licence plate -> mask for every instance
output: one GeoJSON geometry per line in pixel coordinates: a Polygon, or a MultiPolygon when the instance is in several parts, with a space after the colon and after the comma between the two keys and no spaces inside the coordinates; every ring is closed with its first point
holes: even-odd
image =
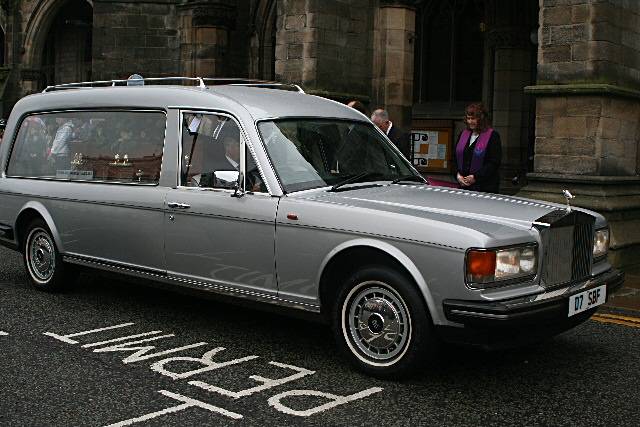
{"type": "Polygon", "coordinates": [[[568,317],[569,317],[605,303],[606,299],[606,285],[602,285],[593,289],[579,293],[580,294],[573,295],[569,298],[568,317]]]}

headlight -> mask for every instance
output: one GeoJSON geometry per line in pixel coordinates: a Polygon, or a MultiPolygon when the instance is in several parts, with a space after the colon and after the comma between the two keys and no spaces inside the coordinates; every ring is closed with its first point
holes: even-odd
{"type": "Polygon", "coordinates": [[[594,260],[596,260],[605,256],[606,256],[609,246],[609,229],[602,229],[596,231],[594,240],[593,251],[593,256],[594,260]]]}
{"type": "Polygon", "coordinates": [[[501,249],[472,249],[467,252],[466,259],[466,280],[468,284],[483,285],[515,279],[535,276],[537,267],[537,245],[526,245],[528,246],[513,247],[501,249]]]}

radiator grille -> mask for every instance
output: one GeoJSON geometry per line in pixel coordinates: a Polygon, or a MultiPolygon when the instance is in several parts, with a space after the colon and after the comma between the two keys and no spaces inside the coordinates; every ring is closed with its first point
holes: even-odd
{"type": "Polygon", "coordinates": [[[594,228],[595,218],[582,212],[557,210],[537,220],[542,242],[542,264],[541,284],[546,288],[554,288],[569,283],[581,280],[589,276],[591,269],[594,228]]]}

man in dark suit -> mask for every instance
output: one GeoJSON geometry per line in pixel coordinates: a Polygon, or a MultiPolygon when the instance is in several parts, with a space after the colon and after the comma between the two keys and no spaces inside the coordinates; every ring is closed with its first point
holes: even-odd
{"type": "Polygon", "coordinates": [[[381,129],[403,154],[407,159],[411,159],[410,138],[408,133],[403,132],[400,128],[396,126],[389,120],[389,116],[387,111],[383,109],[377,109],[372,113],[371,118],[372,122],[381,129]]]}

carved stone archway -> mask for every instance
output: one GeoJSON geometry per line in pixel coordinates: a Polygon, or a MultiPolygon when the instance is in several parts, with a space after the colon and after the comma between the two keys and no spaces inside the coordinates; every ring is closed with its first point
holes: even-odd
{"type": "MultiPolygon", "coordinates": [[[[23,40],[21,76],[23,90],[30,92],[38,89],[38,80],[40,79],[42,63],[43,53],[44,48],[53,23],[57,17],[59,12],[69,0],[42,0],[36,4],[30,16],[25,28],[25,35],[23,40]]],[[[93,10],[93,0],[85,0],[93,10]]]]}
{"type": "Polygon", "coordinates": [[[251,28],[250,71],[251,77],[269,80],[275,79],[275,42],[276,32],[277,4],[276,0],[259,0],[254,6],[251,17],[251,28]]]}

